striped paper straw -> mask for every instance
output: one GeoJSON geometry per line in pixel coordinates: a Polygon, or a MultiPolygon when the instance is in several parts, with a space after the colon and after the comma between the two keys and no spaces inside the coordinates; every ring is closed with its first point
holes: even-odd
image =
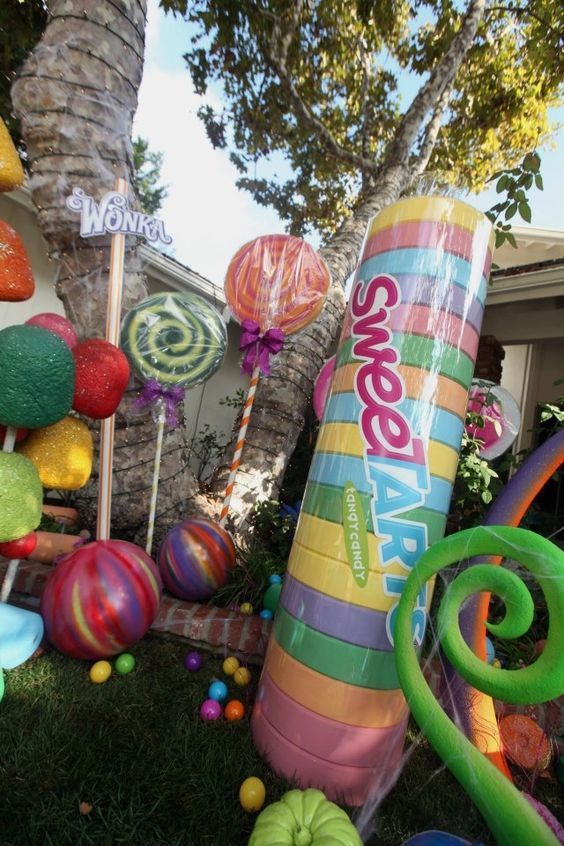
{"type": "Polygon", "coordinates": [[[254,401],[260,374],[260,368],[256,363],[251,376],[250,383],[245,403],[236,445],[230,469],[229,477],[224,495],[224,499],[219,521],[220,526],[224,527],[228,515],[230,503],[232,497],[236,475],[241,462],[241,457],[245,442],[246,434],[254,401]]]}
{"type": "MultiPolygon", "coordinates": [[[[468,388],[472,379],[491,258],[491,226],[485,216],[457,200],[430,197],[405,199],[384,210],[369,226],[348,307],[333,376],[266,658],[252,721],[254,742],[276,772],[292,780],[323,789],[330,798],[362,805],[372,790],[386,791],[395,780],[402,755],[408,711],[396,673],[393,639],[395,613],[407,576],[423,551],[443,536],[464,424],[468,388]]],[[[414,641],[422,644],[433,585],[423,587],[413,619],[414,641]]]]}

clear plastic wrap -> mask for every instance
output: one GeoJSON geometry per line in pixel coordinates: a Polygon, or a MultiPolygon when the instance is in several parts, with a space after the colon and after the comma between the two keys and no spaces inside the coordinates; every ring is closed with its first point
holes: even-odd
{"type": "MultiPolygon", "coordinates": [[[[491,226],[486,217],[462,202],[448,198],[419,197],[403,200],[384,210],[370,223],[352,290],[328,398],[311,467],[252,722],[254,741],[278,773],[324,788],[330,797],[362,805],[369,790],[391,784],[401,756],[408,712],[396,673],[393,632],[398,602],[411,569],[425,549],[443,536],[464,424],[467,396],[474,369],[492,250],[491,226]]],[[[413,617],[413,634],[417,647],[422,642],[433,585],[422,588],[413,617]]]]}
{"type": "Polygon", "coordinates": [[[468,427],[469,431],[477,438],[484,442],[480,450],[480,456],[487,460],[491,460],[501,455],[512,445],[518,434],[521,421],[520,409],[512,395],[505,388],[490,381],[481,379],[474,379],[470,389],[468,405],[468,410],[482,417],[484,422],[482,426],[477,426],[471,423],[468,427]]]}

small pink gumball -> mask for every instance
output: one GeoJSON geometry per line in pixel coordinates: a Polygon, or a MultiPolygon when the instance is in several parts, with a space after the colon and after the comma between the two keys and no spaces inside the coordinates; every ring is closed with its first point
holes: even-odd
{"type": "Polygon", "coordinates": [[[222,708],[219,702],[213,699],[206,699],[202,704],[199,712],[202,719],[206,721],[213,721],[218,719],[222,713],[222,708]]]}
{"type": "Polygon", "coordinates": [[[51,332],[57,335],[72,349],[77,345],[78,341],[77,335],[74,328],[68,319],[58,314],[47,312],[35,315],[26,321],[27,324],[38,326],[51,332]]]}

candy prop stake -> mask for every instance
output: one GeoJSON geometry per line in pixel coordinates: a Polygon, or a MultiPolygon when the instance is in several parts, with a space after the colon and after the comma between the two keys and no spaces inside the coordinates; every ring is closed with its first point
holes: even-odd
{"type": "Polygon", "coordinates": [[[244,354],[241,370],[252,376],[246,399],[219,520],[221,526],[225,526],[234,489],[236,475],[240,465],[251,413],[261,372],[267,377],[270,372],[270,356],[279,353],[283,347],[285,337],[298,331],[314,320],[322,308],[329,285],[329,271],[322,259],[307,243],[293,236],[274,235],[260,237],[246,244],[235,254],[228,267],[225,282],[226,299],[233,314],[240,323],[243,331],[239,348],[244,354]]]}
{"type": "Polygon", "coordinates": [[[152,547],[165,423],[172,428],[178,425],[177,406],[184,401],[186,389],[200,384],[211,377],[222,363],[227,343],[227,331],[223,320],[215,308],[195,294],[154,294],[140,302],[124,318],[121,333],[121,346],[138,376],[145,381],[143,390],[135,404],[139,407],[156,404],[157,437],[146,545],[146,551],[149,555],[152,547]]]}

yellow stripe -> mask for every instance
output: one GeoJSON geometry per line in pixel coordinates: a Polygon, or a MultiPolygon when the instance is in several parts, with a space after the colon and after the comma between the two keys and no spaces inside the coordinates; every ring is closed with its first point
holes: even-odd
{"type": "MultiPolygon", "coordinates": [[[[299,581],[315,590],[345,602],[378,611],[386,612],[397,602],[398,596],[387,596],[383,589],[383,571],[376,571],[373,562],[364,587],[359,587],[353,578],[350,566],[330,558],[324,553],[313,552],[310,547],[324,550],[321,536],[315,536],[308,532],[303,532],[294,541],[288,564],[288,572],[299,581]]],[[[392,575],[407,575],[406,570],[397,563],[385,567],[385,573],[392,575]]],[[[429,597],[432,593],[433,582],[429,581],[429,597]]]]}
{"type": "Polygon", "coordinates": [[[419,221],[423,220],[454,224],[466,229],[477,235],[482,229],[484,237],[488,238],[490,249],[493,249],[495,237],[489,221],[483,214],[467,204],[460,201],[448,198],[432,197],[417,197],[403,199],[389,206],[376,215],[369,227],[367,237],[372,236],[376,232],[395,224],[410,220],[419,221]]]}
{"type": "MultiPolygon", "coordinates": [[[[313,548],[314,551],[322,548],[329,558],[343,563],[349,566],[346,550],[342,525],[330,522],[306,513],[302,511],[296,537],[297,542],[302,543],[304,547],[313,548]],[[318,546],[321,541],[322,547],[318,546]]],[[[367,531],[369,561],[372,565],[371,569],[376,569],[379,553],[380,538],[367,531]]]]}
{"type": "MultiPolygon", "coordinates": [[[[333,453],[361,458],[364,454],[364,447],[357,424],[353,423],[333,423],[329,422],[321,426],[315,451],[333,453]]],[[[455,476],[459,455],[454,449],[436,441],[430,441],[428,449],[428,468],[430,474],[452,482],[455,476]]]]}

